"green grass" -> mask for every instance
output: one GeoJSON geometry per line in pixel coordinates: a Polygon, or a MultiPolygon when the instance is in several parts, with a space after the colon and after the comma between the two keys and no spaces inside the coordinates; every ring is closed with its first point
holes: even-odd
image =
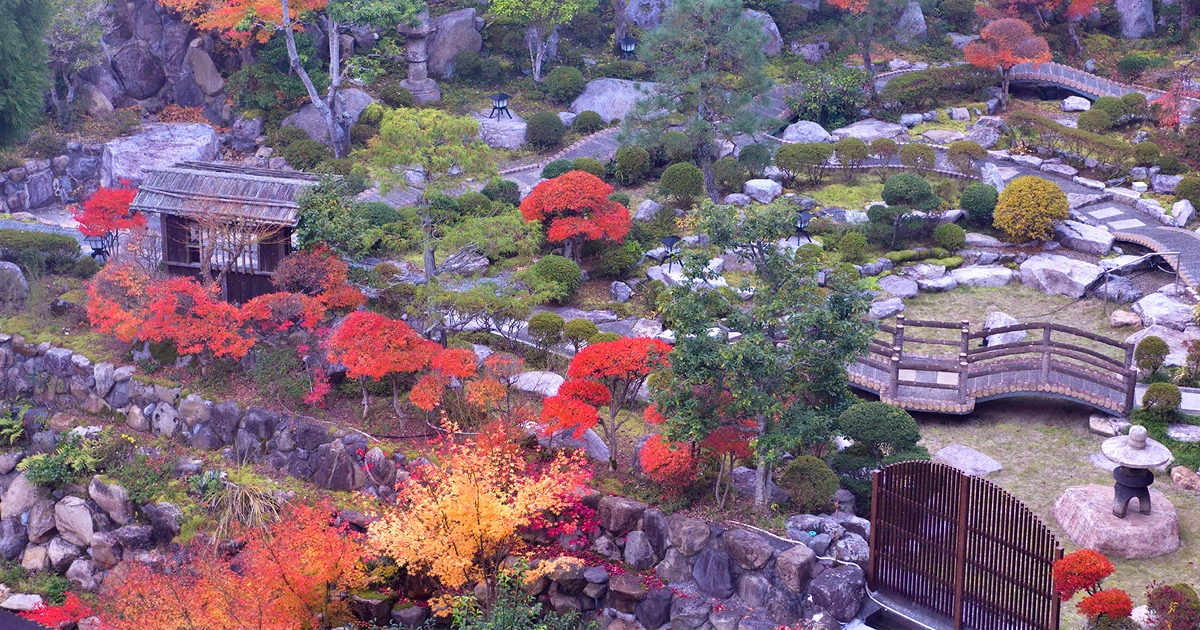
{"type": "Polygon", "coordinates": [[[854,185],[838,184],[829,184],[820,189],[802,193],[816,200],[822,205],[828,207],[837,207],[865,211],[866,204],[881,200],[883,185],[877,178],[864,173],[854,185]]]}

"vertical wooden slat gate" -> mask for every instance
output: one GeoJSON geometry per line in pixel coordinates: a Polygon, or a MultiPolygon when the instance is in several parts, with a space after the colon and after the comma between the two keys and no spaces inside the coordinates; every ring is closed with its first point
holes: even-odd
{"type": "Polygon", "coordinates": [[[1062,548],[1044,523],[1015,497],[986,479],[969,476],[952,467],[927,461],[897,463],[876,472],[873,477],[871,548],[868,577],[871,589],[888,591],[952,620],[955,630],[1059,630],[1060,603],[1052,587],[1052,563],[1062,556],[1062,548]]]}

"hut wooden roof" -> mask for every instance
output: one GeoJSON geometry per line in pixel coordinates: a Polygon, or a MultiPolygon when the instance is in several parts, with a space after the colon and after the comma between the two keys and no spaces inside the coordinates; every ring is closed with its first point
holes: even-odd
{"type": "Polygon", "coordinates": [[[303,191],[318,184],[318,176],[302,172],[270,170],[219,163],[183,162],[171,167],[148,170],[131,208],[136,210],[183,216],[216,215],[253,219],[265,223],[292,226],[296,225],[298,205],[295,200],[303,191]]]}

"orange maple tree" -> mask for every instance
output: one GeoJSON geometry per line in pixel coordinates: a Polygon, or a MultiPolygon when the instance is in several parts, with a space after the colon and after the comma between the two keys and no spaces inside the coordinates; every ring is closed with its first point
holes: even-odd
{"type": "Polygon", "coordinates": [[[85,236],[101,238],[106,254],[115,261],[119,259],[119,246],[120,232],[145,226],[147,221],[144,216],[131,210],[130,206],[136,196],[136,189],[130,187],[130,180],[120,180],[120,186],[115,188],[101,187],[85,199],[81,209],[76,209],[72,216],[79,224],[79,229],[85,236]]]}
{"type": "Polygon", "coordinates": [[[1013,67],[1026,63],[1040,64],[1051,61],[1052,57],[1045,39],[1034,34],[1032,27],[1024,21],[1016,18],[1004,18],[993,21],[983,28],[980,40],[969,43],[963,51],[968,62],[979,67],[998,70],[1002,78],[1003,103],[1006,108],[1009,100],[1009,84],[1013,67]]]}
{"type": "Polygon", "coordinates": [[[638,452],[639,461],[644,472],[664,489],[669,496],[678,497],[698,476],[698,463],[689,445],[670,441],[658,433],[649,437],[638,452]]]}
{"type": "Polygon", "coordinates": [[[131,343],[135,340],[145,316],[144,312],[151,275],[141,266],[129,263],[104,265],[87,285],[87,315],[94,331],[112,335],[122,342],[131,343]]]}
{"type": "Polygon", "coordinates": [[[349,310],[366,303],[366,299],[362,292],[348,282],[349,265],[325,245],[321,244],[310,249],[291,253],[281,261],[272,274],[272,284],[282,291],[300,293],[319,299],[326,308],[337,310],[349,310]]]}
{"type": "Polygon", "coordinates": [[[211,357],[228,357],[239,359],[246,355],[255,343],[255,339],[243,336],[239,330],[241,315],[237,307],[221,300],[217,294],[190,277],[177,277],[151,283],[147,292],[145,315],[138,332],[138,338],[153,342],[172,341],[180,354],[198,354],[204,363],[211,357]]]}
{"type": "Polygon", "coordinates": [[[621,243],[630,230],[631,220],[628,209],[623,205],[608,198],[614,189],[591,173],[575,170],[538,184],[520,204],[520,211],[525,221],[546,223],[548,241],[565,243],[564,255],[578,262],[581,256],[584,241],[604,240],[621,243]]]}
{"type": "Polygon", "coordinates": [[[568,368],[568,379],[556,394],[545,399],[541,419],[545,425],[544,431],[551,434],[561,431],[572,431],[577,439],[588,429],[599,424],[603,427],[610,452],[610,466],[615,469],[618,445],[617,432],[632,416],[632,407],[637,399],[638,393],[652,373],[669,365],[668,356],[672,347],[661,340],[641,337],[590,344],[574,356],[568,368]],[[597,407],[607,405],[607,414],[601,416],[597,407]]]}
{"type": "Polygon", "coordinates": [[[145,630],[151,628],[195,630],[295,630],[331,627],[349,619],[345,599],[334,594],[365,585],[362,560],[366,552],[361,536],[333,523],[333,508],[327,501],[314,504],[293,503],[286,506],[278,521],[265,529],[239,532],[246,545],[232,559],[214,545],[192,545],[189,561],[179,566],[154,566],[128,562],[106,580],[100,601],[104,604],[106,625],[117,630],[145,630]]]}

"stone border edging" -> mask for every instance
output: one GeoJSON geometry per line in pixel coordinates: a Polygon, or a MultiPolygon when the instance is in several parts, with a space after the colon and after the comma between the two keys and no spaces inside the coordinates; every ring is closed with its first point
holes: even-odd
{"type": "Polygon", "coordinates": [[[551,156],[541,161],[529,165],[512,167],[498,171],[498,175],[502,176],[530,170],[543,168],[550,163],[561,158],[571,151],[575,150],[587,143],[599,138],[619,132],[620,127],[610,127],[583,137],[578,140],[567,147],[562,149],[551,156]]]}

